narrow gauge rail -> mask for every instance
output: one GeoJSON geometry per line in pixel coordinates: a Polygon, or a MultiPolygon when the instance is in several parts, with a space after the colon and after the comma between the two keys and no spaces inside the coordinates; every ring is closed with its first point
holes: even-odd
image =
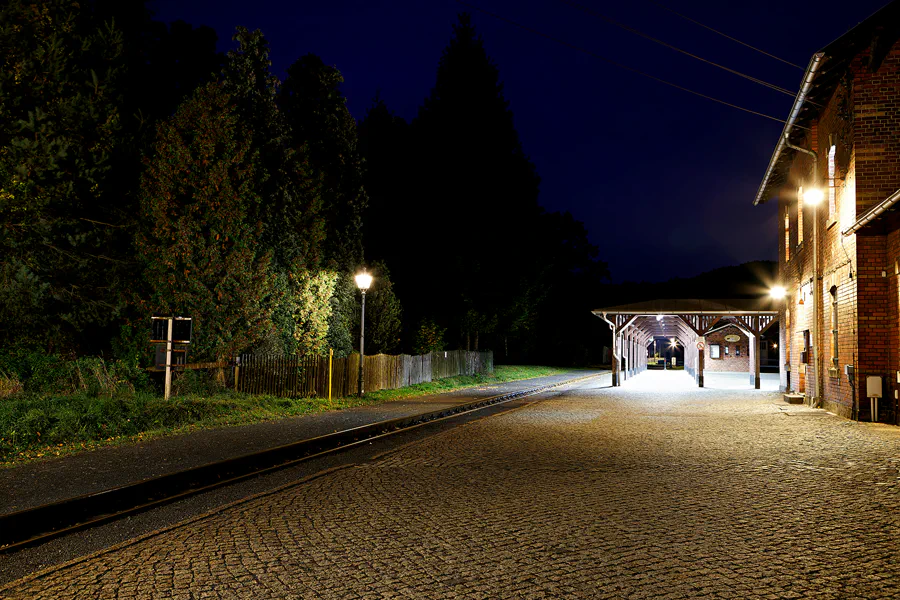
{"type": "Polygon", "coordinates": [[[169,503],[222,486],[291,466],[300,462],[399,433],[426,424],[543,392],[549,389],[590,379],[605,373],[595,373],[559,382],[494,396],[463,404],[421,414],[378,422],[304,440],[249,454],[109,489],[0,516],[0,553],[8,553],[39,544],[54,538],[169,503]]]}

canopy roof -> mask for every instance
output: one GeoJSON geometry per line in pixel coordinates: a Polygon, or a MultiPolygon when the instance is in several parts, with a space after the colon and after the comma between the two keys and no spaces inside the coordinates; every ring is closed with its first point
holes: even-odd
{"type": "Polygon", "coordinates": [[[770,298],[758,299],[660,299],[596,309],[592,311],[596,316],[621,314],[642,315],[666,315],[689,314],[730,315],[755,315],[764,314],[777,315],[778,311],[775,301],[770,298]]]}
{"type": "Polygon", "coordinates": [[[777,320],[778,312],[776,301],[768,297],[755,299],[660,299],[595,309],[592,313],[607,322],[617,333],[633,331],[648,339],[654,336],[677,337],[683,341],[696,339],[723,325],[727,322],[733,324],[749,335],[760,335],[777,320]]]}

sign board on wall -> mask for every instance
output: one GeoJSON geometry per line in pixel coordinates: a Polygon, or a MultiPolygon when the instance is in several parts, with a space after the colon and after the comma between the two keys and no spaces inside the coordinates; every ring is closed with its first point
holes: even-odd
{"type": "Polygon", "coordinates": [[[739,342],[741,338],[739,335],[734,334],[730,334],[725,336],[725,341],[730,342],[739,342]]]}

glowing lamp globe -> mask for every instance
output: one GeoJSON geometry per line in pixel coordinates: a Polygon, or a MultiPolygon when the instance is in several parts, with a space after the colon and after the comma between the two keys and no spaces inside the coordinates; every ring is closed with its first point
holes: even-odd
{"type": "Polygon", "coordinates": [[[362,273],[355,275],[355,281],[358,288],[363,291],[367,291],[370,287],[373,279],[371,275],[364,270],[362,273]]]}
{"type": "Polygon", "coordinates": [[[774,299],[783,299],[786,295],[786,289],[782,286],[774,286],[770,291],[770,296],[774,299]]]}
{"type": "Polygon", "coordinates": [[[824,200],[824,193],[821,189],[817,188],[812,188],[805,191],[803,195],[804,202],[810,205],[816,205],[820,203],[824,200]]]}

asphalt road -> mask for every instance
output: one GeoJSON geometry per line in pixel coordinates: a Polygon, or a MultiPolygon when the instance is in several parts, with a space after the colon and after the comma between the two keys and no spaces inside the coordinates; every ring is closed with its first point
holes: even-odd
{"type": "Polygon", "coordinates": [[[648,372],[613,390],[605,377],[518,402],[515,410],[495,408],[484,418],[472,417],[422,428],[388,444],[347,452],[327,462],[281,473],[247,500],[253,486],[230,490],[235,502],[199,497],[191,507],[172,506],[129,521],[150,520],[140,530],[85,534],[98,548],[80,539],[63,539],[27,553],[0,558],[0,572],[25,574],[42,561],[58,563],[0,587],[2,598],[316,598],[408,597],[523,598],[900,598],[900,428],[849,422],[818,410],[784,405],[777,394],[756,391],[697,389],[683,372],[648,372]],[[205,502],[214,508],[197,515],[205,502]]]}

